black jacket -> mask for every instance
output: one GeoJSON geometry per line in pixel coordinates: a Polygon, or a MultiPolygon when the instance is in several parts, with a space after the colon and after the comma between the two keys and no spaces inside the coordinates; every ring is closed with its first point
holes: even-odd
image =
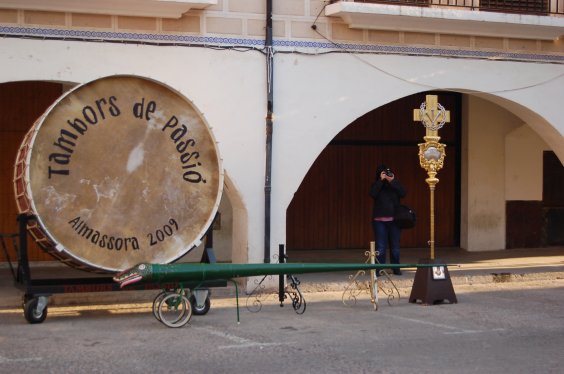
{"type": "Polygon", "coordinates": [[[403,198],[407,194],[404,188],[396,178],[391,182],[379,179],[381,178],[377,174],[377,180],[372,185],[370,191],[370,195],[374,200],[372,218],[381,217],[394,217],[395,207],[400,204],[400,198],[403,198]]]}

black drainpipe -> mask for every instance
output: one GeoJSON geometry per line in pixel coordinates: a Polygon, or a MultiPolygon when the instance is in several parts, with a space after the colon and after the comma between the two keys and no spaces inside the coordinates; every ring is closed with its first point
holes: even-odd
{"type": "Polygon", "coordinates": [[[272,32],[272,0],[266,0],[266,35],[265,42],[266,56],[267,90],[267,104],[266,127],[266,152],[265,175],[265,225],[264,248],[264,263],[270,263],[270,245],[271,223],[271,178],[272,156],[272,144],[273,122],[272,116],[273,112],[273,41],[272,32]]]}

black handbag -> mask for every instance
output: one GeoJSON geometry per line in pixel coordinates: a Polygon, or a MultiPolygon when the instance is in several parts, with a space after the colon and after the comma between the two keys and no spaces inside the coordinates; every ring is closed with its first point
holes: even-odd
{"type": "Polygon", "coordinates": [[[416,222],[416,215],[414,210],[409,207],[405,205],[397,205],[395,211],[394,222],[398,227],[402,229],[406,229],[413,228],[416,222]]]}

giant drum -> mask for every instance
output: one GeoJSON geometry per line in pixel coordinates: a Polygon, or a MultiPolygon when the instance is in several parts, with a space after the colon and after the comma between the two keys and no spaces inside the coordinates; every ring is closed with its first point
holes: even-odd
{"type": "Polygon", "coordinates": [[[210,129],[202,116],[190,101],[166,85],[150,79],[127,75],[118,75],[103,78],[78,86],[61,97],[38,119],[26,136],[18,152],[15,168],[14,186],[19,213],[36,216],[28,230],[41,247],[63,262],[86,270],[114,272],[129,268],[140,262],[169,263],[179,258],[198,245],[210,226],[217,211],[223,187],[223,172],[216,142],[210,129]]]}

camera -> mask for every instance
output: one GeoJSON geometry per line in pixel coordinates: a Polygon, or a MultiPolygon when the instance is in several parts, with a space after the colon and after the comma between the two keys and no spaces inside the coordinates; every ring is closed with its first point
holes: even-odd
{"type": "Polygon", "coordinates": [[[393,177],[394,175],[394,174],[390,168],[388,168],[384,170],[385,175],[389,177],[393,177]]]}

